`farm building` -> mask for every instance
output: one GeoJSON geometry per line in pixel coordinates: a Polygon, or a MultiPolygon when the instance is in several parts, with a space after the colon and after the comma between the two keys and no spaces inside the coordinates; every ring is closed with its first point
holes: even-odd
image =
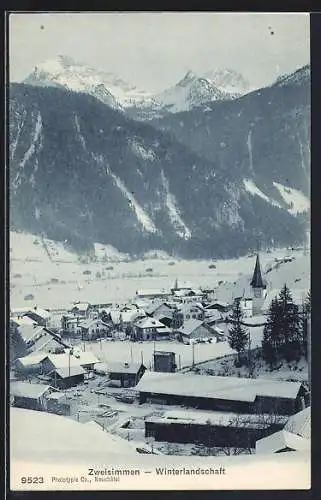
{"type": "Polygon", "coordinates": [[[109,325],[100,319],[87,319],[80,322],[79,325],[81,331],[81,335],[83,340],[89,340],[104,336],[108,336],[110,329],[109,325]]]}
{"type": "Polygon", "coordinates": [[[208,339],[213,338],[217,339],[218,335],[217,332],[212,328],[205,322],[201,320],[195,319],[190,319],[185,321],[184,325],[178,329],[176,331],[180,340],[185,343],[190,343],[191,341],[208,339]]]}
{"type": "Polygon", "coordinates": [[[172,373],[176,371],[175,352],[158,351],[154,351],[153,356],[153,360],[154,360],[153,364],[155,373],[156,372],[168,372],[172,373]]]}
{"type": "Polygon", "coordinates": [[[126,328],[130,324],[136,319],[141,317],[145,317],[145,312],[134,307],[128,308],[127,307],[122,309],[114,309],[109,312],[110,319],[114,327],[119,327],[126,328]]]}
{"type": "Polygon", "coordinates": [[[67,353],[59,354],[50,354],[45,357],[41,362],[42,368],[42,373],[47,374],[52,371],[61,368],[78,367],[80,366],[86,370],[89,371],[94,369],[94,365],[99,362],[98,358],[94,354],[90,352],[79,352],[75,350],[67,353]]]}
{"type": "Polygon", "coordinates": [[[10,395],[13,399],[12,406],[34,410],[45,411],[47,408],[47,404],[46,395],[55,390],[50,386],[37,383],[32,383],[17,381],[10,383],[10,395]]]}
{"type": "Polygon", "coordinates": [[[43,308],[39,308],[37,305],[33,307],[26,307],[15,309],[11,309],[10,313],[11,317],[16,319],[16,320],[25,318],[26,320],[41,326],[47,326],[49,321],[51,317],[51,313],[43,308]]]}
{"type": "Polygon", "coordinates": [[[51,382],[54,387],[61,389],[66,389],[77,385],[84,382],[86,371],[80,366],[71,366],[67,367],[57,368],[51,371],[48,375],[51,379],[51,382]]]}
{"type": "Polygon", "coordinates": [[[228,312],[232,309],[232,305],[227,302],[216,300],[215,300],[206,306],[205,307],[206,310],[216,310],[222,313],[224,313],[228,312]]]}
{"type": "Polygon", "coordinates": [[[168,373],[146,372],[135,389],[139,392],[140,403],[151,402],[151,403],[175,405],[220,411],[244,413],[272,413],[290,415],[302,409],[306,395],[306,391],[300,382],[283,382],[272,380],[198,375],[175,373],[168,373]]]}
{"type": "Polygon", "coordinates": [[[139,381],[145,372],[147,368],[141,363],[108,363],[108,372],[110,380],[119,382],[120,387],[131,387],[136,386],[139,381]]]}
{"type": "Polygon", "coordinates": [[[269,415],[259,415],[247,414],[239,415],[235,413],[219,412],[208,412],[197,410],[179,411],[168,411],[162,416],[152,416],[145,419],[145,437],[152,437],[157,441],[185,443],[197,443],[209,446],[222,447],[226,448],[233,447],[249,449],[255,448],[256,441],[281,429],[286,421],[286,417],[276,417],[269,415]]]}
{"type": "Polygon", "coordinates": [[[171,317],[173,313],[174,307],[169,304],[168,303],[164,301],[160,302],[159,301],[155,303],[151,303],[146,307],[144,309],[147,316],[151,316],[155,317],[155,315],[165,315],[171,317]]]}
{"type": "Polygon", "coordinates": [[[26,375],[33,373],[41,372],[42,368],[41,362],[48,356],[47,352],[41,351],[43,352],[39,352],[31,353],[26,356],[19,358],[15,361],[15,368],[17,372],[21,375],[25,374],[26,375]]]}
{"type": "Polygon", "coordinates": [[[156,319],[149,317],[145,317],[147,318],[138,319],[134,324],[135,338],[138,340],[156,340],[164,338],[168,338],[171,333],[171,329],[167,327],[161,322],[156,319]]]}

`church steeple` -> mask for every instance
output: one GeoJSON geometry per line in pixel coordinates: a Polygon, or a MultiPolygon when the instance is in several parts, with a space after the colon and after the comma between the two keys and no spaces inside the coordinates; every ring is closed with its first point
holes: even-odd
{"type": "Polygon", "coordinates": [[[252,279],[250,285],[251,283],[252,288],[260,289],[264,289],[265,287],[262,277],[260,262],[259,258],[259,254],[257,254],[255,267],[252,279]]]}

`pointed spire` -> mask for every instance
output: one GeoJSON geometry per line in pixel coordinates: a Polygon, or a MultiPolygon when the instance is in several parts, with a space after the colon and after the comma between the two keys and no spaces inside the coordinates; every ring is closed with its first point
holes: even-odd
{"type": "Polygon", "coordinates": [[[178,290],[178,279],[176,278],[174,285],[174,290],[178,290]]]}
{"type": "Polygon", "coordinates": [[[265,286],[263,282],[260,263],[259,256],[259,254],[257,254],[255,267],[252,279],[250,285],[254,288],[265,288],[265,286]]]}

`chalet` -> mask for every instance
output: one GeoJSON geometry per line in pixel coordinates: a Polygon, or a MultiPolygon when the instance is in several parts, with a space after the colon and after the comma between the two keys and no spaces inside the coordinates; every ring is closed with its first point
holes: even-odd
{"type": "Polygon", "coordinates": [[[62,330],[64,334],[72,337],[80,337],[81,335],[82,329],[81,331],[80,323],[84,318],[79,316],[77,317],[69,314],[67,315],[62,316],[61,322],[62,330]]]}
{"type": "Polygon", "coordinates": [[[253,449],[257,440],[269,435],[283,427],[286,420],[284,416],[272,417],[268,415],[242,414],[223,412],[208,412],[197,410],[178,410],[174,411],[167,411],[163,416],[150,416],[145,419],[145,437],[152,437],[157,441],[161,441],[181,443],[193,443],[197,442],[208,446],[229,448],[234,447],[248,449],[253,449]]]}
{"type": "Polygon", "coordinates": [[[201,320],[195,319],[188,319],[181,328],[177,329],[176,332],[180,341],[187,344],[191,343],[193,341],[200,340],[217,339],[219,336],[216,330],[211,327],[205,322],[201,320]]]}
{"type": "Polygon", "coordinates": [[[87,317],[88,314],[91,308],[91,305],[87,302],[76,302],[70,311],[72,314],[83,317],[87,317]]]}
{"type": "Polygon", "coordinates": [[[61,389],[66,389],[77,385],[84,382],[86,371],[81,366],[77,366],[73,365],[74,366],[66,367],[56,368],[47,375],[51,378],[51,382],[54,387],[61,389]]]}
{"type": "Polygon", "coordinates": [[[145,312],[134,307],[129,308],[125,307],[120,309],[114,309],[110,311],[109,315],[111,319],[111,322],[114,327],[122,328],[126,328],[130,324],[136,320],[136,318],[140,318],[145,316],[145,312]]]}
{"type": "Polygon", "coordinates": [[[108,372],[110,380],[119,382],[120,387],[131,387],[136,386],[139,381],[145,372],[147,368],[141,363],[108,363],[108,372]]]}
{"type": "Polygon", "coordinates": [[[11,309],[10,314],[12,318],[21,319],[25,317],[26,318],[40,326],[48,326],[48,322],[49,322],[51,317],[51,313],[43,308],[39,308],[37,305],[33,307],[26,307],[15,309],[16,308],[11,309]]]}
{"type": "Polygon", "coordinates": [[[55,390],[51,386],[37,383],[32,383],[17,381],[15,382],[11,382],[10,387],[10,394],[13,398],[12,405],[18,407],[33,410],[46,411],[47,407],[46,400],[46,395],[55,390]]]}
{"type": "Polygon", "coordinates": [[[153,363],[154,371],[157,372],[167,372],[172,373],[176,371],[175,352],[159,351],[154,351],[153,356],[153,363]]]}
{"type": "Polygon", "coordinates": [[[196,319],[202,321],[205,319],[205,312],[203,306],[200,304],[186,304],[186,303],[178,306],[178,307],[179,312],[183,315],[183,322],[187,321],[191,319],[196,319]]]}
{"type": "Polygon", "coordinates": [[[168,373],[146,372],[136,387],[141,403],[149,402],[159,404],[169,404],[209,410],[243,413],[272,413],[290,415],[302,409],[303,399],[307,397],[307,392],[302,384],[298,382],[285,382],[263,379],[255,379],[184,374],[178,373],[168,373]]]}
{"type": "Polygon", "coordinates": [[[109,335],[110,331],[110,326],[106,323],[99,319],[87,319],[79,323],[79,326],[81,330],[81,335],[82,339],[87,340],[95,339],[101,337],[109,335]]]}
{"type": "Polygon", "coordinates": [[[172,317],[174,309],[175,308],[166,302],[162,301],[163,302],[150,303],[146,308],[145,306],[144,310],[147,316],[151,316],[154,317],[160,315],[169,316],[167,317],[172,317]]]}
{"type": "Polygon", "coordinates": [[[158,340],[163,338],[168,338],[171,333],[171,329],[167,327],[162,323],[156,319],[148,317],[136,320],[134,323],[134,335],[137,340],[158,340]]]}
{"type": "Polygon", "coordinates": [[[216,310],[222,313],[226,313],[230,311],[232,309],[232,305],[227,302],[216,300],[213,301],[205,306],[205,310],[207,311],[216,310]]]}

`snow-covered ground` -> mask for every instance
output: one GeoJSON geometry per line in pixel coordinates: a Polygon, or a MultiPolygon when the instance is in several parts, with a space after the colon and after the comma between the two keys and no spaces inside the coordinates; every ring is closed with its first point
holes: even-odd
{"type": "MultiPolygon", "coordinates": [[[[181,282],[188,281],[196,287],[202,286],[216,289],[217,299],[226,300],[240,293],[248,284],[255,265],[255,255],[238,258],[215,261],[216,269],[209,269],[210,261],[204,260],[190,260],[176,259],[162,255],[154,259],[149,257],[143,260],[131,261],[111,247],[100,245],[96,245],[96,262],[81,263],[77,255],[66,250],[61,244],[29,234],[10,232],[10,293],[12,307],[19,307],[36,305],[52,309],[68,307],[75,300],[97,303],[116,302],[125,302],[134,298],[137,290],[145,289],[171,289],[176,278],[181,282]],[[35,299],[27,301],[23,297],[31,293],[35,299]],[[82,274],[88,270],[92,274],[82,274]],[[152,267],[152,272],[146,271],[152,267]]],[[[265,275],[269,288],[281,288],[285,282],[291,288],[310,289],[310,256],[308,251],[279,249],[269,253],[263,251],[260,255],[262,269],[267,270],[275,265],[277,259],[282,259],[287,256],[295,256],[293,261],[282,264],[265,275]]]]}

